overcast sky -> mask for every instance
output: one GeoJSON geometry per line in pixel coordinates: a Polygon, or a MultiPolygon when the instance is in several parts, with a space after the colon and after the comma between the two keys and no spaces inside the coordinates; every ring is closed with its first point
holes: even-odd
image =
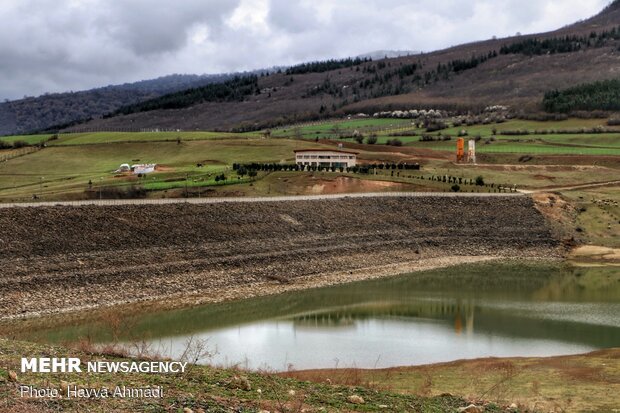
{"type": "Polygon", "coordinates": [[[551,30],[597,14],[610,0],[263,0],[0,0],[0,99],[84,89],[151,78],[174,73],[217,73],[261,68],[336,57],[353,56],[376,50],[403,50],[430,51],[470,41],[513,35],[517,32],[527,33],[551,30]]]}

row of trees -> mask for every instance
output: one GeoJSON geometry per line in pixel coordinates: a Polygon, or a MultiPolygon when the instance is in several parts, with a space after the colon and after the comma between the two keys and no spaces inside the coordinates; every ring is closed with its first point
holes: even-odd
{"type": "Polygon", "coordinates": [[[576,35],[543,39],[533,38],[527,39],[507,45],[500,47],[500,54],[523,54],[528,56],[537,55],[575,52],[586,48],[595,47],[601,47],[605,45],[607,40],[620,40],[620,27],[615,27],[610,30],[599,32],[593,32],[588,36],[576,36],[576,35]]]}
{"type": "Polygon", "coordinates": [[[491,51],[487,54],[477,55],[473,55],[468,59],[456,59],[451,61],[446,64],[439,63],[437,69],[437,73],[448,73],[452,72],[457,73],[474,68],[490,59],[497,57],[498,55],[496,51],[491,51]]]}
{"type": "MultiPolygon", "coordinates": [[[[316,166],[310,168],[316,168],[310,170],[340,170],[340,172],[356,172],[366,171],[367,174],[371,169],[388,170],[420,170],[420,164],[394,163],[381,164],[377,164],[349,167],[326,167],[316,166]]],[[[294,164],[266,163],[251,163],[247,164],[233,163],[233,170],[237,171],[239,175],[241,170],[244,175],[252,171],[265,171],[269,172],[274,171],[299,171],[306,170],[309,168],[294,164]]]]}
{"type": "Polygon", "coordinates": [[[373,60],[369,58],[358,58],[334,59],[323,61],[318,61],[299,64],[288,68],[285,73],[289,75],[311,73],[319,73],[334,70],[356,66],[373,60]]]}
{"type": "Polygon", "coordinates": [[[110,117],[120,114],[128,114],[163,109],[178,109],[187,107],[206,102],[242,101],[246,96],[260,93],[258,85],[258,78],[255,74],[250,76],[236,77],[222,83],[209,84],[202,87],[189,89],[169,94],[142,102],[130,105],[124,106],[105,116],[110,117]]]}
{"type": "Polygon", "coordinates": [[[543,100],[544,109],[548,112],[555,112],[566,113],[579,110],[590,111],[596,110],[615,111],[620,110],[620,80],[615,79],[613,80],[599,81],[581,85],[566,89],[561,91],[555,90],[545,93],[543,100]]]}

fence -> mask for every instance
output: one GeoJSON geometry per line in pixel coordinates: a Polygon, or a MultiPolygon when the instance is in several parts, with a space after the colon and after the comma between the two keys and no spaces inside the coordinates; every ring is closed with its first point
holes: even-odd
{"type": "Polygon", "coordinates": [[[9,160],[15,158],[36,152],[41,149],[36,146],[27,146],[19,149],[10,150],[8,153],[0,153],[0,162],[4,162],[9,160]]]}

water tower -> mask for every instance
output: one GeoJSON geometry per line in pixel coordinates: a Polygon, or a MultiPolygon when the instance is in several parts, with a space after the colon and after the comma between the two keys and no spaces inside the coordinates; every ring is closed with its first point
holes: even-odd
{"type": "Polygon", "coordinates": [[[456,162],[460,162],[464,161],[465,157],[464,150],[464,139],[462,138],[458,138],[457,141],[457,145],[456,162]]]}
{"type": "Polygon", "coordinates": [[[476,162],[476,155],[475,140],[471,138],[468,142],[468,151],[467,158],[469,163],[471,163],[475,164],[476,162]]]}

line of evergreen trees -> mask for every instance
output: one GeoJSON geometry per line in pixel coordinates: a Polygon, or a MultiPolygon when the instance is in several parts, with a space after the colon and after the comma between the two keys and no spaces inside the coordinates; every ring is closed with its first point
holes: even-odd
{"type": "Polygon", "coordinates": [[[177,109],[189,107],[200,103],[209,102],[242,101],[246,96],[260,92],[258,85],[258,78],[255,74],[250,76],[236,77],[222,83],[209,84],[202,87],[189,89],[169,94],[139,103],[130,105],[123,106],[114,112],[104,117],[109,117],[120,114],[128,114],[163,109],[177,109]]]}
{"type": "Polygon", "coordinates": [[[304,63],[290,67],[284,72],[288,75],[311,73],[319,73],[339,69],[351,67],[359,65],[373,60],[369,58],[358,58],[334,59],[304,63]]]}
{"type": "Polygon", "coordinates": [[[575,52],[584,49],[594,47],[601,47],[605,46],[607,40],[620,40],[620,26],[607,31],[598,32],[593,32],[588,36],[569,36],[544,39],[531,38],[505,45],[500,48],[500,54],[523,54],[528,56],[537,55],[575,52]]]}
{"type": "Polygon", "coordinates": [[[545,93],[543,100],[543,106],[547,112],[555,112],[566,113],[579,110],[589,111],[596,110],[602,110],[615,111],[620,110],[620,79],[615,79],[585,84],[566,89],[561,91],[555,90],[545,93]]]}

